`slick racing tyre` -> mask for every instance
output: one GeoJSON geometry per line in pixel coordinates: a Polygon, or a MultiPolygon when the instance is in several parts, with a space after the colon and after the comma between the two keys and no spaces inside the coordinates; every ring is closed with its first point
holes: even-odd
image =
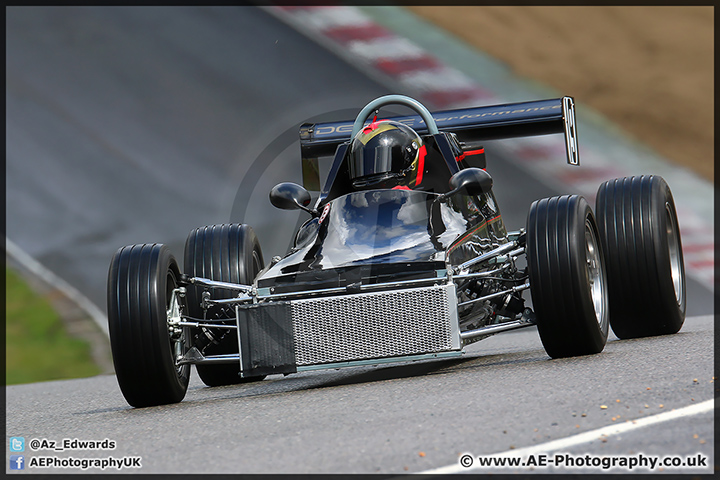
{"type": "Polygon", "coordinates": [[[178,319],[184,309],[184,297],[173,292],[177,287],[180,274],[177,262],[167,247],[157,244],[123,246],[114,256],[110,266],[108,280],[108,310],[109,330],[114,367],[120,388],[127,402],[135,408],[180,402],[186,394],[190,373],[190,364],[176,366],[176,360],[187,352],[190,344],[188,328],[172,327],[168,321],[178,319]]]}
{"type": "Polygon", "coordinates": [[[678,220],[671,191],[663,178],[651,175],[627,177],[608,181],[601,185],[597,193],[596,208],[600,237],[607,260],[610,308],[610,323],[614,333],[621,339],[677,333],[684,323],[686,308],[686,290],[684,265],[678,220]]]}
{"type": "MultiPolygon", "coordinates": [[[[200,277],[218,281],[250,285],[264,265],[260,244],[252,228],[243,224],[224,224],[198,228],[189,233],[185,246],[184,259],[185,273],[193,277],[200,277]]],[[[237,329],[214,329],[200,328],[193,330],[194,343],[203,355],[238,354],[237,329]]],[[[264,376],[240,378],[239,373],[239,362],[236,364],[196,365],[199,376],[206,385],[211,386],[227,385],[262,380],[264,376]]],[[[195,318],[204,318],[201,303],[202,287],[189,286],[187,294],[189,316],[195,318]]],[[[207,319],[230,319],[229,323],[235,325],[235,315],[233,307],[212,306],[207,312],[207,319]]],[[[210,290],[212,299],[231,298],[237,296],[237,291],[218,289],[210,290]]]]}
{"type": "Polygon", "coordinates": [[[575,194],[537,200],[531,206],[527,222],[527,257],[531,296],[537,319],[538,330],[545,350],[553,358],[575,356],[599,353],[606,344],[609,325],[607,286],[604,259],[597,228],[590,206],[584,198],[575,194]]]}

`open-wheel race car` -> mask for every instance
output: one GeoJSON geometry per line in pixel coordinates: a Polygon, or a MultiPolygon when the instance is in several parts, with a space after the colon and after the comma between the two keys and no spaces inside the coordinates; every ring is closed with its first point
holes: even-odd
{"type": "Polygon", "coordinates": [[[496,203],[480,142],[490,139],[564,133],[568,164],[579,164],[572,97],[429,113],[423,105],[407,96],[389,95],[371,101],[353,121],[306,124],[299,129],[305,186],[320,193],[313,203],[306,187],[284,182],[270,190],[270,203],[282,209],[303,209],[310,217],[297,231],[290,252],[265,264],[258,238],[245,223],[208,226],[191,231],[185,245],[183,272],[167,247],[156,243],[119,248],[111,261],[108,284],[108,318],[114,364],[119,385],[129,405],[138,407],[180,402],[185,396],[192,364],[206,385],[217,386],[261,380],[271,374],[461,356],[466,345],[499,332],[536,325],[546,352],[553,358],[594,354],[604,350],[610,325],[619,339],[675,333],[682,327],[685,315],[685,277],[677,215],[669,187],[661,177],[649,175],[609,180],[599,187],[594,211],[581,195],[563,195],[533,201],[524,228],[507,232],[496,203]],[[377,120],[378,109],[393,104],[409,107],[418,114],[377,120]],[[333,157],[324,186],[319,187],[318,158],[333,157]],[[522,295],[529,289],[532,309],[522,295]]]}

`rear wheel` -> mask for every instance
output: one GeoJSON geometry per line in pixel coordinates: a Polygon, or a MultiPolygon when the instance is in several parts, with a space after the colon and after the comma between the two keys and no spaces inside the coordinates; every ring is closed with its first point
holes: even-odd
{"type": "Polygon", "coordinates": [[[549,355],[554,358],[592,354],[602,351],[607,341],[608,329],[608,311],[607,288],[604,259],[597,228],[590,206],[584,198],[576,195],[567,195],[539,200],[531,205],[527,223],[527,258],[531,295],[537,318],[538,330],[544,347],[549,355]]]}
{"type": "MultiPolygon", "coordinates": [[[[185,273],[191,276],[201,277],[230,283],[251,284],[264,265],[260,244],[252,228],[243,224],[223,224],[203,227],[193,230],[187,238],[184,257],[185,273]]],[[[233,329],[213,329],[202,328],[193,330],[193,335],[197,348],[205,355],[238,354],[238,340],[237,331],[233,329]]],[[[262,380],[264,376],[240,378],[239,373],[239,361],[237,364],[197,365],[198,374],[204,383],[209,386],[227,385],[262,380]]],[[[187,291],[189,316],[196,318],[204,318],[201,303],[202,288],[189,286],[187,291]]],[[[230,307],[212,306],[207,312],[207,319],[235,319],[234,309],[230,307]]],[[[220,289],[210,290],[212,299],[230,298],[236,296],[237,292],[220,289]]]]}
{"type": "Polygon", "coordinates": [[[611,180],[600,186],[597,196],[596,207],[601,242],[608,259],[608,268],[611,328],[619,338],[632,338],[677,333],[684,323],[686,308],[685,274],[679,227],[673,198],[669,187],[663,178],[658,176],[635,176],[611,180]]]}
{"type": "Polygon", "coordinates": [[[172,321],[179,319],[184,307],[183,297],[176,292],[180,272],[176,261],[166,246],[155,244],[126,246],[120,249],[113,257],[108,275],[108,311],[109,329],[113,359],[116,374],[121,391],[130,405],[140,407],[180,402],[185,397],[190,374],[190,365],[176,365],[176,360],[187,352],[190,343],[188,329],[172,326],[172,321]]]}

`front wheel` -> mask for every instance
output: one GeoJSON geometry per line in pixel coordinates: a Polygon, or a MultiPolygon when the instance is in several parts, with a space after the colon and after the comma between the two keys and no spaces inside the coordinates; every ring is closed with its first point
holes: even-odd
{"type": "Polygon", "coordinates": [[[531,295],[538,322],[538,329],[545,351],[553,358],[584,355],[598,353],[603,350],[607,340],[609,324],[607,286],[604,258],[594,217],[589,204],[582,196],[566,195],[537,200],[531,206],[527,222],[527,258],[531,295]]]}
{"type": "Polygon", "coordinates": [[[187,352],[190,340],[188,329],[171,325],[173,320],[178,320],[184,308],[184,300],[177,290],[180,274],[177,262],[166,246],[157,244],[143,244],[123,247],[117,251],[111,262],[108,279],[108,311],[109,331],[114,367],[120,388],[127,402],[135,408],[180,402],[186,394],[190,373],[190,365],[176,365],[176,360],[187,352]]]}

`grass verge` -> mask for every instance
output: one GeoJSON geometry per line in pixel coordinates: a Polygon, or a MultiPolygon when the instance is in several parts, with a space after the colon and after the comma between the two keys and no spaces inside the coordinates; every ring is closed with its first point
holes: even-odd
{"type": "Polygon", "coordinates": [[[85,341],[69,335],[62,321],[47,299],[34,293],[30,288],[17,274],[6,268],[6,385],[63,379],[86,377],[100,374],[101,370],[92,359],[90,345],[85,341]]]}

